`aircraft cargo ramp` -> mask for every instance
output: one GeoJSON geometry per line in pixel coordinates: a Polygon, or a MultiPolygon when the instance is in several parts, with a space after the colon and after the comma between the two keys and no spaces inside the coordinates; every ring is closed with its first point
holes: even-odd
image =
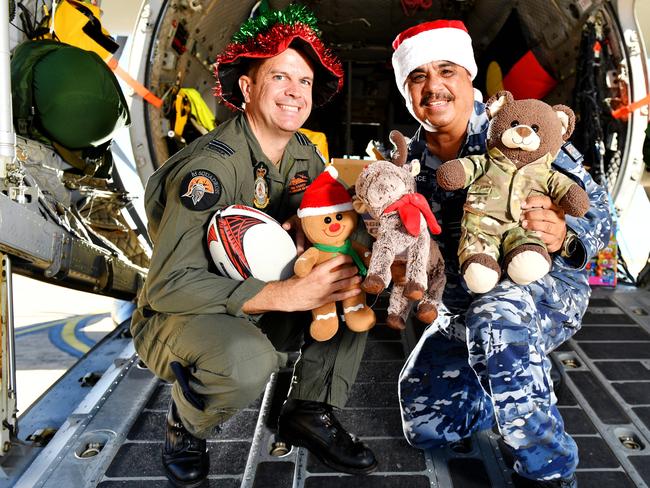
{"type": "MultiPolygon", "coordinates": [[[[462,445],[423,452],[410,447],[402,436],[397,394],[397,378],[408,351],[416,339],[412,330],[402,335],[380,324],[386,312],[379,310],[380,323],[371,332],[364,359],[347,406],[338,414],[342,423],[372,447],[379,460],[379,470],[368,477],[352,477],[331,471],[302,448],[286,449],[275,436],[274,425],[292,373],[287,368],[272,377],[262,398],[228,421],[208,442],[212,467],[206,487],[405,488],[445,487],[468,488],[514,486],[507,463],[492,432],[483,432],[462,445]]],[[[581,332],[555,352],[556,363],[564,364],[564,386],[559,393],[559,406],[568,431],[578,443],[580,456],[578,477],[579,487],[650,487],[650,292],[620,285],[616,290],[595,289],[581,332]]],[[[141,367],[128,339],[121,338],[127,345],[81,404],[76,408],[19,479],[10,484],[22,487],[92,487],[111,488],[168,487],[160,459],[170,387],[154,378],[149,371],[141,367]]]]}

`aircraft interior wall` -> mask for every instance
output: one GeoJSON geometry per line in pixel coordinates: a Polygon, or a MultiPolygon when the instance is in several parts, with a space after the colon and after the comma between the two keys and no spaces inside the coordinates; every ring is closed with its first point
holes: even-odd
{"type": "MultiPolygon", "coordinates": [[[[585,161],[596,180],[607,187],[620,213],[635,205],[645,211],[649,204],[637,205],[637,188],[644,169],[642,149],[648,117],[647,106],[619,119],[611,116],[613,111],[648,94],[645,52],[639,35],[634,29],[633,0],[558,0],[550,3],[533,0],[436,0],[428,7],[408,7],[398,0],[363,0],[352,2],[341,0],[302,0],[317,16],[324,40],[342,58],[346,75],[344,89],[330,104],[314,110],[305,127],[326,133],[330,157],[363,156],[369,139],[386,145],[389,131],[395,127],[410,136],[417,126],[406,110],[393,78],[390,43],[397,33],[415,24],[437,18],[463,19],[473,38],[479,73],[474,85],[487,97],[501,87],[520,92],[516,98],[542,98],[551,104],[562,103],[571,106],[578,114],[578,126],[572,140],[585,155],[585,161]],[[518,68],[520,78],[523,68],[525,83],[513,81],[518,68]],[[525,89],[534,83],[536,90],[525,89]]],[[[241,23],[249,17],[258,3],[251,0],[242,1],[192,0],[145,0],[141,4],[123,67],[164,102],[159,110],[129,92],[132,124],[130,130],[136,169],[142,182],[171,155],[207,129],[190,122],[180,136],[174,132],[177,93],[180,88],[195,88],[220,122],[233,115],[213,97],[214,79],[211,64],[241,23]]],[[[32,13],[42,6],[43,1],[27,0],[20,2],[32,13]]],[[[267,0],[269,8],[283,8],[290,0],[267,0]]],[[[21,31],[11,28],[11,45],[21,41],[21,31]]],[[[25,12],[18,7],[13,22],[19,26],[25,12]]],[[[110,2],[104,2],[102,8],[110,9],[110,2]]]]}

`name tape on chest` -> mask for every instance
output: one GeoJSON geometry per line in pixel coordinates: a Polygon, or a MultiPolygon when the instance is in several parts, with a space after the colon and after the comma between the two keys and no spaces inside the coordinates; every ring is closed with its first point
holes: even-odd
{"type": "Polygon", "coordinates": [[[308,171],[300,171],[295,174],[290,180],[288,184],[288,193],[291,195],[299,193],[305,191],[309,184],[309,178],[308,171]]]}

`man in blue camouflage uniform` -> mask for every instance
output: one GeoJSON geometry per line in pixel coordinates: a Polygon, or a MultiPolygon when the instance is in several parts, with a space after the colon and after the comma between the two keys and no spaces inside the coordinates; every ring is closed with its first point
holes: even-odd
{"type": "Polygon", "coordinates": [[[410,143],[409,159],[420,159],[422,170],[418,178],[418,191],[427,197],[443,229],[440,245],[446,261],[448,281],[439,318],[426,330],[404,366],[399,381],[404,433],[413,447],[434,448],[469,437],[475,432],[497,426],[506,445],[512,450],[519,486],[560,487],[577,487],[574,473],[578,462],[577,445],[566,432],[557,407],[550,372],[549,353],[579,330],[590,294],[585,264],[608,241],[611,224],[606,192],[593,181],[581,164],[582,157],[571,144],[565,145],[553,165],[583,186],[589,195],[591,206],[586,216],[580,219],[567,216],[545,196],[530,197],[523,206],[523,227],[536,231],[553,255],[552,271],[543,278],[524,287],[506,279],[485,295],[469,295],[459,273],[457,252],[466,191],[444,192],[436,183],[436,168],[446,160],[485,152],[488,127],[485,105],[476,99],[471,83],[477,72],[470,40],[462,21],[435,21],[413,27],[401,33],[394,41],[393,65],[397,84],[410,112],[422,125],[410,143]]]}

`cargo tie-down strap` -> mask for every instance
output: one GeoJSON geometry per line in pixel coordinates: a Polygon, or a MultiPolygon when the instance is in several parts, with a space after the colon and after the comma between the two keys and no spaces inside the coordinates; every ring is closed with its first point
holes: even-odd
{"type": "Polygon", "coordinates": [[[650,104],[650,95],[648,95],[640,100],[639,100],[628,105],[624,106],[612,111],[612,116],[617,119],[621,119],[625,117],[632,112],[646,105],[650,104]]]}

